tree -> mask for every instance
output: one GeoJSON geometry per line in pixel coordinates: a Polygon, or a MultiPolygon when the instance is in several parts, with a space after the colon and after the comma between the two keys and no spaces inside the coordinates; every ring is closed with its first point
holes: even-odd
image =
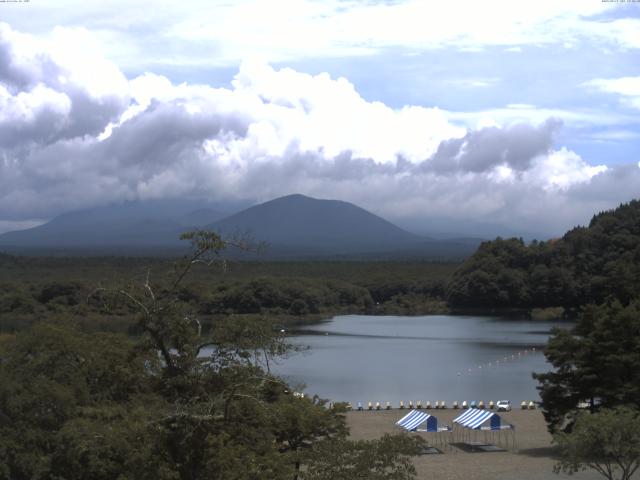
{"type": "MultiPolygon", "coordinates": [[[[147,445],[148,423],[159,410],[149,395],[152,379],[146,374],[155,359],[135,350],[132,341],[121,335],[81,333],[71,322],[39,323],[30,330],[18,333],[14,339],[2,342],[0,350],[0,463],[0,479],[14,480],[38,478],[115,478],[117,472],[127,471],[138,478],[145,478],[131,465],[126,467],[120,460],[135,458],[133,453],[147,445]]],[[[145,463],[151,463],[149,457],[145,453],[145,463]]]]}
{"type": "Polygon", "coordinates": [[[420,437],[405,434],[393,435],[386,434],[378,441],[323,441],[316,444],[308,454],[311,459],[308,470],[304,473],[303,480],[409,480],[415,477],[416,472],[410,458],[421,453],[425,446],[424,440],[420,437]]]}
{"type": "Polygon", "coordinates": [[[554,436],[555,442],[559,445],[561,457],[555,468],[556,473],[562,471],[571,474],[588,468],[596,471],[609,480],[629,480],[640,466],[640,415],[638,410],[623,407],[614,410],[604,409],[596,413],[583,412],[578,415],[571,433],[560,433],[554,436]]]}
{"type": "Polygon", "coordinates": [[[572,330],[556,329],[545,350],[545,356],[556,370],[550,372],[533,374],[538,381],[544,414],[552,434],[571,424],[578,410],[579,403],[588,401],[593,412],[599,408],[610,408],[622,405],[635,405],[640,408],[640,300],[625,307],[613,300],[610,305],[592,306],[586,308],[572,330]]]}
{"type": "Polygon", "coordinates": [[[490,242],[483,242],[475,253],[462,264],[454,274],[447,287],[447,300],[452,307],[497,308],[522,308],[563,306],[567,309],[575,309],[591,303],[601,304],[609,297],[616,298],[625,306],[640,295],[640,200],[634,200],[613,210],[600,213],[594,216],[588,227],[577,227],[569,231],[560,239],[547,242],[536,242],[526,245],[519,239],[497,239],[490,242]]]}
{"type": "MultiPolygon", "coordinates": [[[[191,304],[185,302],[181,285],[194,266],[213,262],[229,243],[213,232],[192,232],[182,237],[192,242],[192,250],[165,279],[155,280],[149,271],[139,279],[118,287],[98,288],[90,298],[106,308],[124,300],[135,314],[132,318],[140,334],[135,338],[103,333],[83,333],[74,322],[41,323],[0,343],[0,480],[55,479],[78,479],[203,480],[213,478],[236,480],[297,478],[301,472],[313,471],[317,462],[326,462],[319,450],[313,455],[306,455],[320,442],[339,442],[347,450],[360,448],[346,439],[347,431],[340,409],[329,409],[323,400],[293,397],[287,384],[269,373],[269,359],[290,351],[279,331],[264,319],[254,320],[231,316],[204,330],[191,304]]],[[[369,479],[363,472],[398,471],[410,472],[405,456],[386,454],[369,467],[359,462],[358,473],[369,479]]]]}

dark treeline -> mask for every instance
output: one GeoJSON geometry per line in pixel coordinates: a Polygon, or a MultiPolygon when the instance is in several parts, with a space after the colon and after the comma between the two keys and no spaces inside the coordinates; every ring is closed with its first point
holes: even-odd
{"type": "MultiPolygon", "coordinates": [[[[193,232],[182,236],[192,242],[192,254],[177,262],[169,274],[164,269],[93,289],[82,299],[86,285],[71,282],[37,284],[12,293],[26,311],[41,321],[12,335],[0,335],[0,480],[109,480],[113,479],[176,480],[235,479],[331,480],[350,479],[411,480],[417,475],[411,459],[427,446],[420,437],[400,434],[366,442],[349,440],[343,404],[331,405],[317,397],[296,395],[284,381],[270,373],[270,362],[295,351],[270,318],[221,317],[207,330],[194,310],[192,289],[186,287],[186,279],[210,269],[202,265],[215,261],[228,244],[213,232],[193,232]],[[82,330],[83,309],[91,313],[120,315],[139,332],[137,336],[82,330]]],[[[62,271],[53,278],[64,279],[62,271]]]]}
{"type": "MultiPolygon", "coordinates": [[[[304,323],[337,314],[352,313],[389,314],[418,314],[446,312],[444,297],[446,284],[458,264],[419,262],[229,262],[224,269],[197,269],[181,288],[180,299],[202,318],[206,328],[213,318],[226,315],[278,315],[284,323],[304,323]]],[[[97,258],[55,258],[0,255],[0,332],[15,332],[43,319],[70,314],[81,319],[85,327],[92,330],[123,331],[135,333],[128,317],[132,312],[125,306],[104,306],[87,302],[87,297],[97,288],[119,284],[123,285],[143,279],[148,273],[160,282],[171,277],[174,261],[158,259],[113,257],[97,258]]]]}
{"type": "Polygon", "coordinates": [[[529,246],[520,239],[500,239],[482,244],[476,253],[457,270],[447,288],[447,300],[452,307],[499,308],[524,308],[560,306],[572,310],[591,303],[599,304],[610,298],[615,298],[625,305],[640,295],[640,201],[634,200],[615,209],[594,216],[588,227],[577,227],[566,233],[561,239],[544,242],[533,241],[529,246]]]}

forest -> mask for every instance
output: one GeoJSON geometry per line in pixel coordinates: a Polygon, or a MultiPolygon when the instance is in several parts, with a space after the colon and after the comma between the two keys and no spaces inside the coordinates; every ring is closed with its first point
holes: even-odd
{"type": "MultiPolygon", "coordinates": [[[[214,318],[231,314],[249,316],[277,315],[283,324],[292,325],[312,322],[341,313],[398,314],[416,314],[439,313],[447,311],[444,296],[446,284],[458,264],[423,262],[254,262],[228,261],[214,268],[194,270],[181,287],[180,296],[208,325],[214,318]]],[[[86,301],[89,293],[98,287],[135,282],[149,274],[159,280],[169,278],[173,273],[175,261],[166,259],[111,257],[94,258],[62,257],[20,257],[0,254],[0,333],[15,332],[46,318],[54,318],[67,312],[73,315],[89,330],[136,333],[128,318],[131,312],[125,305],[110,310],[86,301]]]]}
{"type": "Polygon", "coordinates": [[[636,420],[640,396],[640,201],[634,201],[594,216],[588,227],[577,227],[556,240],[526,244],[520,239],[486,241],[464,264],[413,262],[224,262],[225,250],[235,247],[213,232],[192,232],[184,237],[193,246],[190,255],[178,260],[134,258],[51,258],[0,256],[0,458],[0,479],[198,479],[202,478],[411,479],[416,475],[410,459],[425,447],[419,437],[402,435],[366,442],[348,440],[343,404],[329,405],[323,399],[293,396],[289,386],[269,372],[270,361],[291,352],[282,330],[340,313],[393,314],[424,314],[477,309],[489,311],[559,307],[573,317],[573,328],[555,330],[544,353],[555,370],[536,373],[547,426],[561,446],[559,467],[569,471],[577,466],[589,421],[636,420]],[[586,401],[594,418],[586,419],[578,406],[586,401]],[[204,358],[200,353],[205,347],[214,353],[204,358]]]}
{"type": "Polygon", "coordinates": [[[386,435],[375,441],[349,441],[342,404],[328,405],[325,400],[294,395],[287,384],[270,373],[269,361],[292,350],[278,328],[268,319],[225,316],[204,328],[183,285],[192,272],[208,271],[228,244],[213,232],[196,232],[183,235],[192,245],[192,253],[174,264],[170,273],[156,277],[148,270],[144,276],[93,288],[84,298],[83,286],[70,283],[35,288],[34,295],[19,300],[28,312],[31,307],[57,312],[21,331],[0,338],[0,480],[42,479],[137,479],[170,480],[283,478],[318,480],[356,478],[402,480],[416,476],[410,458],[426,446],[420,437],[386,435]],[[78,320],[86,315],[74,307],[93,309],[101,313],[119,311],[137,333],[85,332],[78,320]],[[211,348],[211,355],[200,355],[203,348],[211,348]]]}
{"type": "Polygon", "coordinates": [[[584,306],[592,303],[600,304],[609,299],[616,299],[626,306],[632,299],[640,297],[640,201],[634,200],[613,210],[603,212],[594,216],[587,227],[577,227],[569,231],[561,238],[543,242],[534,241],[528,245],[521,239],[499,239],[483,243],[475,253],[456,270],[446,288],[446,299],[451,308],[524,308],[563,307],[567,312],[574,313],[584,306]]]}

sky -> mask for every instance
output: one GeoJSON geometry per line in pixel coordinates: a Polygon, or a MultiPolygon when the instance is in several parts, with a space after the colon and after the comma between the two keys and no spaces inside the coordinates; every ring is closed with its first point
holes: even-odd
{"type": "Polygon", "coordinates": [[[0,232],[29,227],[71,210],[138,200],[182,198],[258,202],[293,193],[350,201],[415,231],[445,230],[469,234],[489,226],[498,232],[552,237],[588,222],[593,214],[640,196],[640,1],[567,0],[369,1],[326,0],[230,1],[5,1],[0,1],[0,232]]]}

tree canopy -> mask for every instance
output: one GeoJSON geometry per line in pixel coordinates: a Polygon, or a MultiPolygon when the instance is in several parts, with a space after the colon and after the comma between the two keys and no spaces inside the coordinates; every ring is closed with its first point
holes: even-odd
{"type": "MultiPolygon", "coordinates": [[[[194,268],[212,262],[228,244],[212,232],[195,232],[185,237],[192,242],[193,252],[176,265],[171,278],[157,282],[151,274],[130,282],[96,289],[91,299],[106,308],[117,308],[119,302],[127,302],[139,334],[136,338],[117,334],[83,332],[72,318],[44,322],[0,340],[0,459],[0,480],[113,479],[194,480],[216,478],[239,480],[260,478],[291,479],[322,470],[318,465],[336,465],[325,446],[338,442],[357,464],[356,473],[363,478],[407,479],[413,476],[406,456],[416,454],[421,439],[399,440],[395,449],[371,466],[362,461],[362,444],[349,441],[341,406],[330,408],[321,399],[293,396],[288,385],[269,372],[269,359],[288,351],[279,332],[263,320],[224,318],[205,333],[191,304],[184,297],[181,284],[194,268]]],[[[368,445],[379,449],[390,442],[387,438],[368,445]]]]}
{"type": "Polygon", "coordinates": [[[640,466],[640,415],[637,410],[626,408],[619,408],[610,410],[606,409],[596,413],[583,412],[578,416],[571,433],[559,433],[553,438],[560,448],[560,459],[555,468],[556,472],[564,471],[570,473],[575,473],[582,470],[591,469],[596,471],[609,480],[629,480],[640,466]]]}
{"type": "Polygon", "coordinates": [[[611,296],[626,304],[640,296],[640,200],[634,200],[613,210],[594,215],[588,227],[577,227],[569,231],[560,239],[526,245],[522,239],[499,239],[483,243],[478,249],[454,274],[447,287],[447,300],[451,306],[459,308],[469,307],[490,308],[525,308],[561,306],[572,310],[591,303],[600,304],[611,296]]]}
{"type": "Polygon", "coordinates": [[[626,307],[616,300],[609,305],[591,306],[586,308],[572,329],[556,329],[545,350],[545,355],[555,370],[533,375],[540,383],[539,389],[545,416],[552,433],[574,421],[580,403],[588,403],[592,410],[623,405],[634,405],[640,408],[640,301],[634,301],[626,307]]]}

